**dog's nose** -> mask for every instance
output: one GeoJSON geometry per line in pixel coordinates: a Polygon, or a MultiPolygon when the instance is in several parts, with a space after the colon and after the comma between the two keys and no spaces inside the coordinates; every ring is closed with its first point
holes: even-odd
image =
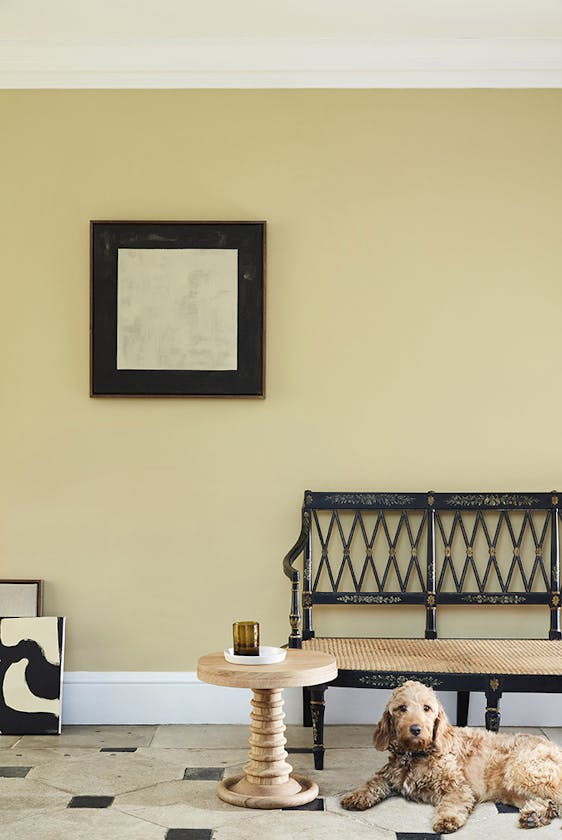
{"type": "Polygon", "coordinates": [[[411,735],[416,736],[416,737],[420,735],[421,731],[421,726],[416,724],[409,726],[409,730],[411,734],[411,735]]]}

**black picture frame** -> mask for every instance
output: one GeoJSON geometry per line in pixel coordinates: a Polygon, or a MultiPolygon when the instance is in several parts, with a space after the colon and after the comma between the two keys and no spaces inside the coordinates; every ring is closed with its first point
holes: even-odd
{"type": "Polygon", "coordinates": [[[96,221],[90,221],[91,247],[91,352],[90,396],[152,396],[265,397],[265,222],[149,221],[96,221]],[[204,269],[194,268],[202,258],[204,269]],[[168,330],[167,313],[173,323],[168,330]]]}

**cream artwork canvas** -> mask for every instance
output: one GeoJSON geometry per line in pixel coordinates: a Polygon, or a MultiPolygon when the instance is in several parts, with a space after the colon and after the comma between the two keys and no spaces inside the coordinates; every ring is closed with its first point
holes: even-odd
{"type": "Polygon", "coordinates": [[[237,369],[238,273],[238,251],[234,249],[177,248],[167,249],[119,248],[117,272],[117,370],[199,370],[228,371],[237,369]]]}

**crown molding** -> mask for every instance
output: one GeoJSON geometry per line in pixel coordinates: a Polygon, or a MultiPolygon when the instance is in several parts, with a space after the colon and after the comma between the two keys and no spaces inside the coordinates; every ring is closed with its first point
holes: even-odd
{"type": "Polygon", "coordinates": [[[0,89],[93,88],[143,88],[156,89],[209,88],[562,88],[562,38],[527,38],[361,39],[211,38],[179,39],[120,39],[69,41],[0,40],[0,89]]]}

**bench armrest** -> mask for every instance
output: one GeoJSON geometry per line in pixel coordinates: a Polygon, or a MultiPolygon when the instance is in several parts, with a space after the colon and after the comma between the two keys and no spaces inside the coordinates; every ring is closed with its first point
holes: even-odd
{"type": "Polygon", "coordinates": [[[303,515],[301,532],[297,540],[294,545],[285,556],[283,562],[283,570],[285,575],[291,579],[291,604],[289,618],[291,630],[288,642],[290,648],[300,648],[302,645],[301,623],[302,619],[300,589],[300,571],[294,567],[294,563],[305,553],[307,547],[310,530],[310,521],[308,515],[303,515]]]}

